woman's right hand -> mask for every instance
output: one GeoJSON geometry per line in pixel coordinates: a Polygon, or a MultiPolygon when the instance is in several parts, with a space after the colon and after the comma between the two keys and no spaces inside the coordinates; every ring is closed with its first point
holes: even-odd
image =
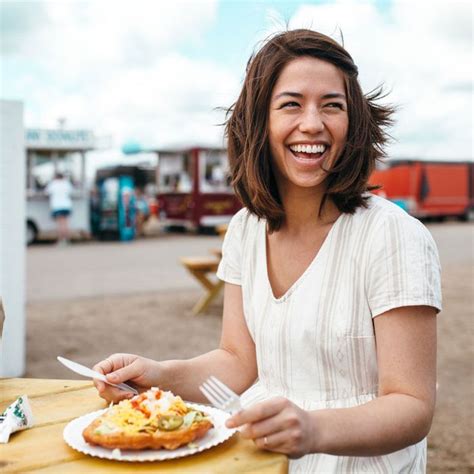
{"type": "MultiPolygon", "coordinates": [[[[131,354],[119,353],[108,356],[106,359],[94,365],[93,370],[104,374],[109,382],[116,384],[124,382],[131,382],[136,389],[140,392],[148,389],[152,386],[158,386],[159,370],[159,363],[154,360],[131,354]]],[[[98,380],[93,381],[101,397],[108,401],[116,402],[134,396],[131,392],[124,391],[98,380]]]]}

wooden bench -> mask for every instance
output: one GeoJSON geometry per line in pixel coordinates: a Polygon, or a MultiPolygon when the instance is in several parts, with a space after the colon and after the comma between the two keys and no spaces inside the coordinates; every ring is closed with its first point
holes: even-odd
{"type": "Polygon", "coordinates": [[[192,313],[196,315],[206,310],[209,305],[212,301],[219,293],[225,282],[211,278],[211,275],[215,276],[219,263],[220,259],[219,257],[181,257],[180,260],[184,267],[196,278],[206,291],[204,295],[197,302],[192,309],[192,313]]]}

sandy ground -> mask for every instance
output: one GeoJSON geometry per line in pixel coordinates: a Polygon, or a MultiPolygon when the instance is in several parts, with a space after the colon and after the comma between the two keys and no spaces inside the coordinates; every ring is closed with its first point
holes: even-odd
{"type": "MultiPolygon", "coordinates": [[[[165,235],[152,239],[146,239],[124,246],[117,243],[97,243],[79,244],[63,249],[48,245],[34,246],[28,250],[27,363],[27,376],[49,378],[74,378],[73,374],[56,362],[55,357],[60,354],[90,366],[112,352],[132,352],[158,359],[191,357],[215,347],[219,339],[221,324],[222,299],[217,300],[204,315],[193,317],[189,310],[200,295],[200,289],[176,262],[180,255],[204,255],[219,244],[218,237],[176,236],[165,235]]],[[[444,310],[439,317],[438,396],[437,410],[429,438],[428,459],[428,473],[474,473],[473,439],[474,427],[473,381],[474,369],[473,319],[474,307],[474,224],[445,223],[429,225],[439,247],[443,269],[444,310]]]]}

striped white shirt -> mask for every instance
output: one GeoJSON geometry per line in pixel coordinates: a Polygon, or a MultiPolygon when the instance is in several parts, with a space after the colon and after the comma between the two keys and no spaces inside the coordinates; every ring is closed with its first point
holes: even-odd
{"type": "MultiPolygon", "coordinates": [[[[242,287],[244,316],[256,347],[259,380],[243,395],[244,405],[275,396],[284,396],[307,410],[356,406],[376,398],[378,383],[375,338],[372,318],[396,307],[427,304],[441,311],[440,263],[436,246],[428,230],[418,221],[397,206],[377,196],[371,196],[368,209],[360,208],[353,215],[342,214],[334,224],[315,258],[300,277],[282,297],[275,299],[268,278],[266,251],[266,222],[257,218],[244,209],[234,216],[229,226],[223,246],[223,256],[217,274],[220,279],[242,287]]],[[[426,439],[417,444],[388,455],[375,457],[351,457],[316,454],[290,461],[290,471],[305,473],[319,472],[333,473],[379,472],[383,473],[426,472],[426,439]]]]}

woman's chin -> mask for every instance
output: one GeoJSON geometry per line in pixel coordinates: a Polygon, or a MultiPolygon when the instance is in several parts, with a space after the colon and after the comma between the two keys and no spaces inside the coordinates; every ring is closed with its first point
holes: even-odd
{"type": "Polygon", "coordinates": [[[324,188],[324,183],[326,179],[326,176],[310,176],[312,177],[295,176],[287,180],[287,189],[298,189],[296,188],[305,189],[313,189],[324,188]]]}

